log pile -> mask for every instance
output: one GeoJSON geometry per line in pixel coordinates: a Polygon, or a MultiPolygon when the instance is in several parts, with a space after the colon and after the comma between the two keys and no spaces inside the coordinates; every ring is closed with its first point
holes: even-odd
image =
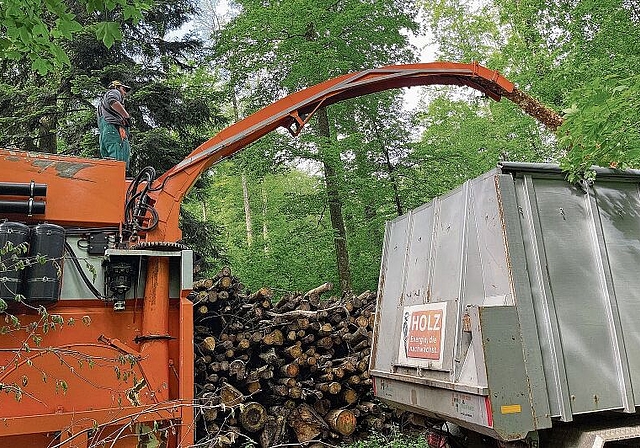
{"type": "Polygon", "coordinates": [[[349,440],[361,433],[373,430],[381,431],[390,426],[390,412],[373,399],[368,369],[371,337],[374,321],[375,293],[322,298],[332,287],[327,283],[305,293],[294,293],[286,295],[276,302],[267,287],[251,293],[245,291],[242,284],[226,267],[215,278],[197,281],[191,295],[194,305],[196,365],[197,440],[206,440],[209,447],[227,447],[240,446],[250,441],[264,448],[285,443],[307,444],[321,440],[335,443],[349,440]]]}

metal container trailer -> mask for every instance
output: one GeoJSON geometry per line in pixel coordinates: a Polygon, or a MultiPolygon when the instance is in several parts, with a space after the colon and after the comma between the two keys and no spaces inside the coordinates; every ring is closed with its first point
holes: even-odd
{"type": "Polygon", "coordinates": [[[467,182],[457,189],[387,223],[380,278],[378,302],[370,369],[377,397],[407,410],[446,420],[501,441],[524,441],[534,447],[553,433],[550,446],[604,446],[608,441],[640,438],[640,427],[634,416],[640,400],[640,190],[640,172],[597,169],[595,181],[571,185],[557,165],[502,163],[495,170],[467,182]],[[560,443],[559,434],[568,440],[560,443]]]}

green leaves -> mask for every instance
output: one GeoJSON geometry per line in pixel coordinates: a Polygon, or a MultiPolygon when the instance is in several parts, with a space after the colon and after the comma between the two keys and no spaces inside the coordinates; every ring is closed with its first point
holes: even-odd
{"type": "Polygon", "coordinates": [[[16,329],[20,328],[21,324],[19,319],[17,316],[9,314],[5,316],[5,322],[10,323],[11,326],[16,329]]]}
{"type": "Polygon", "coordinates": [[[69,62],[59,44],[58,39],[63,38],[70,39],[74,33],[81,29],[73,14],[69,13],[65,5],[61,1],[51,0],[45,1],[46,9],[44,13],[37,3],[27,2],[22,2],[18,0],[8,0],[0,4],[0,24],[6,31],[6,36],[0,45],[0,58],[18,60],[24,57],[30,60],[32,69],[41,74],[45,74],[57,65],[62,65],[69,62]],[[44,20],[46,12],[53,14],[56,18],[52,25],[44,20]]]}
{"type": "Polygon", "coordinates": [[[107,48],[111,48],[115,41],[122,40],[122,33],[120,29],[119,24],[115,22],[103,22],[97,25],[96,32],[96,36],[98,40],[102,41],[107,48]]]}
{"type": "MultiPolygon", "coordinates": [[[[640,165],[638,130],[640,121],[638,99],[638,64],[640,60],[640,26],[629,3],[618,0],[584,0],[573,2],[534,0],[519,3],[508,0],[484,0],[476,3],[470,8],[465,8],[469,3],[462,0],[440,0],[425,3],[442,57],[490,62],[491,68],[504,70],[508,78],[550,107],[563,111],[566,122],[557,132],[558,140],[544,138],[533,145],[546,161],[559,161],[571,180],[580,179],[592,165],[627,167],[640,165]],[[483,48],[479,56],[474,48],[483,48]]],[[[517,133],[515,138],[523,143],[528,135],[517,133]]]]}
{"type": "Polygon", "coordinates": [[[640,112],[640,74],[625,78],[613,75],[601,78],[596,78],[578,90],[574,90],[569,96],[572,106],[566,110],[565,122],[558,132],[561,144],[569,149],[560,166],[568,171],[570,180],[576,180],[582,177],[592,165],[620,168],[640,166],[640,112]]]}
{"type": "MultiPolygon", "coordinates": [[[[42,76],[56,69],[70,65],[69,57],[62,48],[62,41],[70,40],[84,28],[70,11],[64,0],[44,0],[44,9],[39,2],[25,2],[21,0],[5,0],[0,3],[0,28],[6,31],[0,41],[0,59],[19,60],[25,58],[31,62],[31,69],[42,76]]],[[[101,14],[108,12],[108,16],[119,19],[99,22],[96,28],[96,36],[108,49],[117,41],[122,40],[122,33],[120,24],[122,20],[137,23],[142,19],[143,12],[149,10],[152,4],[151,0],[80,0],[90,14],[101,14]]]]}
{"type": "MultiPolygon", "coordinates": [[[[75,33],[79,32],[83,29],[81,25],[75,20],[66,20],[58,18],[55,23],[56,23],[56,27],[52,31],[52,36],[56,38],[60,38],[71,39],[75,33]]],[[[68,17],[74,17],[72,14],[68,17]]]]}
{"type": "Polygon", "coordinates": [[[57,16],[61,17],[67,14],[66,6],[63,0],[44,0],[46,7],[49,11],[57,16]]]}
{"type": "MultiPolygon", "coordinates": [[[[240,11],[217,36],[216,49],[219,57],[229,71],[233,89],[240,92],[247,86],[249,109],[265,105],[283,96],[343,74],[389,64],[414,61],[415,57],[409,44],[407,33],[417,29],[415,2],[406,0],[382,0],[374,2],[351,0],[337,2],[328,0],[309,1],[291,0],[268,2],[257,0],[239,0],[240,11]]],[[[347,227],[356,228],[357,224],[349,222],[344,205],[349,195],[358,196],[349,187],[347,176],[358,176],[352,172],[346,174],[343,161],[351,159],[354,151],[366,151],[339,142],[337,137],[350,141],[344,129],[354,130],[361,121],[352,114],[342,114],[336,120],[333,108],[327,114],[323,109],[309,125],[309,130],[296,142],[282,142],[280,152],[273,148],[264,149],[263,153],[276,153],[278,159],[294,164],[302,159],[319,166],[324,171],[324,180],[312,179],[318,182],[318,218],[301,217],[289,234],[302,235],[300,244],[313,239],[314,248],[311,252],[317,255],[335,250],[336,260],[332,263],[330,259],[309,262],[328,266],[318,275],[332,275],[338,268],[341,287],[348,287],[353,257],[349,257],[346,247],[350,237],[347,227]],[[330,214],[329,227],[318,229],[319,223],[324,223],[330,214]],[[323,235],[314,239],[312,235],[323,235]]],[[[265,245],[272,249],[253,254],[257,263],[264,263],[266,276],[272,269],[267,266],[277,264],[286,269],[286,249],[292,240],[283,235],[277,246],[271,235],[265,245]]],[[[370,248],[358,245],[358,260],[365,260],[364,252],[371,253],[370,248]]],[[[304,256],[300,254],[288,262],[295,263],[304,256]]],[[[366,204],[367,209],[375,209],[378,204],[366,204]]],[[[309,275],[300,273],[299,277],[308,279],[309,275]]],[[[363,212],[359,203],[356,214],[363,212]]],[[[262,156],[267,161],[275,157],[262,156]]],[[[287,283],[297,278],[289,276],[287,283]]],[[[368,180],[376,182],[372,175],[368,180]]]]}
{"type": "Polygon", "coordinates": [[[323,81],[340,74],[395,62],[410,61],[415,56],[409,51],[407,34],[400,31],[415,30],[417,26],[414,20],[416,11],[414,2],[403,0],[386,0],[374,2],[364,2],[353,0],[337,2],[330,1],[304,2],[293,0],[266,3],[258,0],[240,0],[239,4],[243,9],[221,32],[216,51],[225,60],[233,78],[246,79],[265,70],[270,74],[267,89],[271,94],[284,88],[291,92],[323,81]]]}
{"type": "Polygon", "coordinates": [[[120,8],[122,8],[123,15],[125,20],[133,20],[134,24],[137,24],[142,18],[144,12],[150,10],[154,2],[151,0],[85,0],[87,12],[91,13],[108,12],[113,12],[120,8]]]}
{"type": "MultiPolygon", "coordinates": [[[[260,178],[247,174],[248,201],[252,214],[253,243],[248,245],[243,198],[243,191],[240,175],[235,174],[234,164],[226,162],[215,167],[214,182],[205,201],[210,215],[209,220],[213,218],[226,228],[222,242],[235,273],[252,290],[265,285],[283,290],[311,289],[324,282],[337,280],[337,273],[333,258],[333,235],[321,178],[295,170],[273,174],[267,174],[260,178]]],[[[189,207],[198,210],[200,204],[190,202],[189,207]]],[[[210,272],[219,271],[221,261],[210,272]]]]}
{"type": "Polygon", "coordinates": [[[68,390],[68,385],[66,381],[62,380],[56,380],[55,389],[56,393],[61,393],[65,396],[68,390]]]}

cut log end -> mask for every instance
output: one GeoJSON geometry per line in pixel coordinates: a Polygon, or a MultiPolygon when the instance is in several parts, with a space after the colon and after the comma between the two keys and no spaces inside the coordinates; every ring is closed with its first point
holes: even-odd
{"type": "Polygon", "coordinates": [[[257,432],[263,428],[267,420],[267,413],[265,408],[260,404],[255,402],[251,402],[241,407],[240,418],[240,423],[244,429],[250,432],[257,432]]]}
{"type": "Polygon", "coordinates": [[[327,428],[327,425],[322,418],[312,407],[307,404],[302,404],[295,408],[288,418],[288,423],[294,430],[298,442],[303,443],[313,439],[322,433],[323,430],[327,428]]]}
{"type": "Polygon", "coordinates": [[[215,351],[216,345],[216,341],[214,337],[213,336],[209,336],[204,339],[200,345],[201,348],[207,353],[212,353],[215,351]]]}
{"type": "Polygon", "coordinates": [[[328,413],[325,417],[325,421],[329,424],[330,428],[335,431],[344,436],[349,436],[355,431],[357,422],[355,415],[351,410],[345,409],[335,409],[328,412],[328,413]]]}

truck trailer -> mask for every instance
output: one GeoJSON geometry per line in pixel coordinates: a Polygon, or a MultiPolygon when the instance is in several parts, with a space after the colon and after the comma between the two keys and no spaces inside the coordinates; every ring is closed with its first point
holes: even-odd
{"type": "Polygon", "coordinates": [[[379,285],[379,293],[370,367],[376,396],[389,404],[462,427],[472,436],[483,435],[500,446],[565,447],[640,446],[640,422],[636,409],[640,401],[640,283],[637,271],[640,254],[640,171],[595,168],[595,181],[569,182],[557,165],[502,162],[495,169],[387,223],[379,285]]]}

